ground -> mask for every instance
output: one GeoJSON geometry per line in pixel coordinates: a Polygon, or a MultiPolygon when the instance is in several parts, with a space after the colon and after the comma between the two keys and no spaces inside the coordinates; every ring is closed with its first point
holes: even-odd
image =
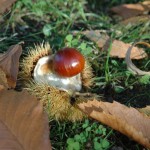
{"type": "MultiPolygon", "coordinates": [[[[45,41],[50,43],[53,51],[56,51],[67,44],[75,45],[77,47],[86,43],[86,47],[89,47],[89,52],[92,48],[95,53],[93,54],[89,53],[84,55],[88,58],[93,68],[95,77],[95,83],[91,91],[92,92],[102,96],[106,101],[111,102],[115,100],[123,104],[137,108],[145,107],[146,105],[150,105],[150,83],[149,79],[134,75],[127,70],[124,59],[110,58],[107,64],[108,57],[108,53],[100,53],[100,49],[97,44],[91,41],[80,33],[72,37],[74,41],[78,40],[78,45],[72,43],[66,38],[68,35],[72,35],[73,31],[96,30],[103,30],[113,39],[117,39],[127,43],[131,43],[138,39],[143,39],[148,42],[150,42],[150,37],[145,38],[150,32],[149,27],[144,24],[146,23],[136,24],[129,26],[121,26],[118,21],[110,11],[111,7],[127,3],[136,3],[140,0],[125,0],[119,1],[115,0],[110,2],[106,0],[99,1],[85,0],[79,0],[75,1],[71,0],[67,0],[64,2],[61,0],[55,0],[55,3],[51,0],[43,1],[37,0],[36,4],[30,0],[18,0],[16,4],[12,6],[12,11],[5,14],[2,17],[0,32],[0,52],[5,51],[11,45],[16,44],[21,41],[24,41],[23,48],[23,54],[21,59],[27,54],[28,48],[45,41]],[[98,60],[96,53],[98,49],[98,60]],[[121,35],[117,33],[121,31],[121,35]],[[94,61],[91,59],[94,58],[94,61]]],[[[73,140],[73,144],[77,140],[78,134],[80,139],[82,135],[84,140],[80,144],[80,149],[92,150],[97,147],[93,145],[93,139],[98,138],[99,143],[105,143],[101,149],[123,150],[140,150],[144,149],[142,146],[116,131],[106,126],[102,125],[94,120],[89,119],[79,122],[74,122],[76,123],[68,122],[50,121],[50,138],[54,149],[58,150],[69,149],[69,141],[73,140]],[[96,133],[98,128],[102,128],[103,133],[96,133]]],[[[150,70],[150,64],[148,58],[140,61],[136,60],[133,62],[142,69],[150,70]]],[[[78,48],[83,52],[82,51],[82,47],[78,48]]],[[[149,52],[148,48],[145,52],[149,52]]]]}

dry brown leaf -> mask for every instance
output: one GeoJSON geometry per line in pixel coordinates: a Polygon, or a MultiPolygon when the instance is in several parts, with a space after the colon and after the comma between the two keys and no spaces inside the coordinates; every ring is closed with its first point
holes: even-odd
{"type": "Polygon", "coordinates": [[[0,55],[0,67],[2,70],[6,75],[7,81],[10,88],[15,88],[16,84],[17,77],[18,73],[19,63],[19,59],[22,52],[22,48],[21,45],[14,45],[10,47],[6,53],[0,55]]]}
{"type": "Polygon", "coordinates": [[[0,91],[4,89],[4,86],[0,84],[0,91]]]}
{"type": "MultiPolygon", "coordinates": [[[[108,50],[108,49],[110,45],[110,37],[106,34],[102,33],[101,34],[99,30],[91,31],[87,31],[89,30],[82,32],[85,36],[86,36],[91,40],[97,43],[98,46],[104,50],[108,50]]],[[[110,53],[110,57],[112,57],[125,58],[126,54],[126,53],[128,49],[131,45],[132,44],[128,44],[118,40],[114,40],[113,42],[112,40],[112,45],[110,53]]],[[[147,57],[147,55],[144,51],[143,49],[135,47],[133,47],[130,57],[132,59],[142,59],[146,57],[147,57]]]]}
{"type": "Polygon", "coordinates": [[[36,99],[36,98],[30,95],[25,91],[21,92],[17,92],[13,90],[1,90],[0,93],[0,149],[3,150],[9,149],[22,150],[50,150],[51,148],[49,139],[49,135],[48,118],[43,109],[42,105],[36,99]]]}
{"type": "Polygon", "coordinates": [[[150,75],[150,70],[149,72],[145,71],[143,71],[138,68],[132,63],[131,56],[132,51],[134,46],[140,44],[148,46],[150,49],[150,44],[145,42],[138,42],[134,44],[128,48],[125,59],[128,69],[131,70],[134,74],[141,75],[150,75]]]}
{"type": "Polygon", "coordinates": [[[9,10],[11,7],[13,3],[15,3],[16,0],[0,0],[0,14],[4,13],[4,12],[9,10]]]}
{"type": "Polygon", "coordinates": [[[115,101],[113,103],[98,101],[94,99],[95,100],[90,101],[90,99],[87,103],[85,102],[78,104],[79,109],[83,112],[87,114],[89,116],[111,127],[114,129],[119,131],[129,137],[133,139],[144,146],[148,148],[150,148],[150,117],[148,117],[144,115],[137,110],[133,108],[129,108],[115,101]]]}
{"type": "Polygon", "coordinates": [[[6,76],[4,72],[0,69],[0,90],[5,89],[3,88],[8,88],[8,86],[6,76]]]}
{"type": "Polygon", "coordinates": [[[138,16],[132,17],[128,19],[126,19],[120,22],[119,24],[124,25],[124,26],[129,24],[132,25],[136,25],[140,23],[145,23],[149,21],[150,19],[150,15],[141,15],[143,16],[138,16]]]}
{"type": "Polygon", "coordinates": [[[150,116],[150,106],[147,106],[143,108],[139,108],[138,110],[143,113],[147,115],[148,116],[150,116]]]}
{"type": "Polygon", "coordinates": [[[124,19],[125,19],[136,16],[141,15],[148,14],[150,10],[150,1],[146,1],[142,3],[132,4],[125,4],[117,6],[111,8],[111,11],[122,17],[124,19]]]}

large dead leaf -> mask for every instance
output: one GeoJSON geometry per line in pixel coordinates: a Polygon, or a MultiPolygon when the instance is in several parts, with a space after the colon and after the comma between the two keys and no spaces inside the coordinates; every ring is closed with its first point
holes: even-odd
{"type": "Polygon", "coordinates": [[[0,55],[0,67],[2,70],[6,75],[7,80],[9,87],[14,88],[16,86],[16,82],[18,73],[19,63],[19,59],[22,52],[22,48],[21,45],[14,45],[10,47],[6,53],[0,55]]]}
{"type": "Polygon", "coordinates": [[[0,93],[0,149],[3,150],[9,149],[22,150],[50,150],[51,148],[49,138],[49,134],[48,119],[47,115],[43,112],[43,107],[34,97],[30,95],[25,91],[21,92],[17,92],[12,90],[1,90],[0,93]]]}
{"type": "Polygon", "coordinates": [[[86,102],[78,104],[79,109],[85,113],[89,116],[111,127],[116,130],[120,131],[122,133],[138,142],[144,146],[148,148],[150,148],[150,117],[148,117],[144,115],[137,110],[133,108],[129,108],[115,101],[112,103],[105,102],[94,100],[90,101],[90,99],[86,104],[86,102]]]}
{"type": "MultiPolygon", "coordinates": [[[[97,43],[98,46],[104,50],[108,50],[108,49],[110,45],[110,37],[106,34],[100,33],[100,31],[99,30],[91,31],[87,31],[89,30],[83,32],[81,32],[91,40],[97,43]]],[[[126,54],[126,53],[128,49],[131,45],[132,44],[128,44],[118,40],[114,40],[113,39],[110,53],[110,57],[112,57],[125,58],[126,54]]],[[[133,47],[130,57],[132,59],[142,59],[146,57],[147,57],[147,55],[144,51],[143,49],[135,47],[133,47]]]]}
{"type": "Polygon", "coordinates": [[[15,3],[16,0],[0,0],[0,14],[4,13],[4,12],[9,10],[12,4],[15,3]]]}
{"type": "Polygon", "coordinates": [[[121,5],[111,8],[111,11],[122,17],[124,19],[125,19],[136,16],[146,14],[148,14],[150,10],[150,1],[146,1],[142,3],[132,4],[125,4],[121,5]]]}

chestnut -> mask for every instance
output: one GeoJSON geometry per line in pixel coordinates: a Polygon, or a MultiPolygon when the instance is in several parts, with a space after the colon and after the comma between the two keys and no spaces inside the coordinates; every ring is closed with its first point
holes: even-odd
{"type": "Polygon", "coordinates": [[[84,57],[77,49],[73,48],[65,47],[67,48],[64,48],[60,50],[54,55],[53,62],[53,71],[58,75],[64,77],[72,77],[80,73],[81,73],[81,72],[84,68],[85,63],[85,59],[84,57]]]}

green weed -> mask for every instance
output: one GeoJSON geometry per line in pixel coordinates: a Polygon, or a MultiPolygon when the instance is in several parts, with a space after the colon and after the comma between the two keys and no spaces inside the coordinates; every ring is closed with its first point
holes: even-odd
{"type": "Polygon", "coordinates": [[[70,34],[66,36],[65,41],[66,39],[65,45],[69,47],[74,47],[78,49],[78,51],[79,49],[81,53],[86,56],[91,56],[92,55],[92,51],[93,47],[92,49],[93,42],[92,44],[87,43],[89,42],[84,42],[84,41],[80,39],[80,35],[76,38],[74,38],[72,34],[70,34]]]}
{"type": "Polygon", "coordinates": [[[100,150],[104,150],[108,149],[111,145],[111,143],[106,139],[111,135],[112,131],[110,131],[108,132],[106,128],[102,125],[99,125],[99,124],[95,122],[91,124],[87,118],[83,123],[82,125],[81,132],[77,134],[75,134],[73,138],[69,137],[67,140],[67,150],[76,150],[87,149],[100,150]]]}

